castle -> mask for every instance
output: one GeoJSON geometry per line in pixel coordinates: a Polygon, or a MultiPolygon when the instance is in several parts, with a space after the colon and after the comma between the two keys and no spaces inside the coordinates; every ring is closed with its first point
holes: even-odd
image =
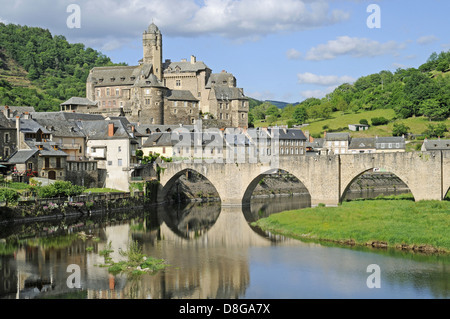
{"type": "Polygon", "coordinates": [[[163,63],[162,44],[162,34],[153,22],[143,34],[143,58],[137,66],[96,67],[91,70],[86,83],[86,98],[73,98],[61,104],[61,111],[97,114],[101,114],[105,116],[124,116],[131,122],[143,124],[177,124],[192,125],[200,118],[214,118],[224,127],[237,127],[246,128],[248,124],[249,103],[241,88],[236,87],[236,78],[230,73],[225,72],[215,73],[202,62],[197,60],[195,56],[191,56],[189,61],[184,59],[178,63],[167,59],[163,63]]]}

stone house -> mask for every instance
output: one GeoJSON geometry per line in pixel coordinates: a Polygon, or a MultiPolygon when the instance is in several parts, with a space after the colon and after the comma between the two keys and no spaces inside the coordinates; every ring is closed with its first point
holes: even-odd
{"type": "Polygon", "coordinates": [[[97,167],[100,172],[99,181],[100,186],[103,187],[118,189],[124,191],[128,191],[132,173],[138,165],[136,157],[136,152],[138,144],[133,133],[128,130],[120,120],[113,120],[107,121],[103,120],[101,121],[77,121],[77,124],[86,137],[86,157],[94,161],[98,162],[97,167]]]}
{"type": "Polygon", "coordinates": [[[446,139],[442,139],[432,140],[425,139],[422,145],[421,150],[422,151],[437,151],[450,150],[450,140],[446,139]]]}
{"type": "Polygon", "coordinates": [[[375,143],[376,151],[377,153],[394,152],[405,152],[406,150],[406,142],[404,136],[398,137],[393,136],[391,137],[377,137],[379,136],[375,137],[375,143]]]}
{"type": "Polygon", "coordinates": [[[13,123],[7,119],[7,117],[2,113],[0,113],[0,162],[5,161],[17,150],[17,134],[16,129],[13,123]]]}
{"type": "Polygon", "coordinates": [[[375,138],[352,138],[350,144],[348,148],[348,152],[352,154],[365,153],[376,153],[375,138]]]}
{"type": "Polygon", "coordinates": [[[325,141],[323,146],[327,148],[327,153],[330,154],[344,154],[348,153],[348,148],[350,144],[351,138],[349,133],[330,133],[324,132],[324,137],[325,141]]]}

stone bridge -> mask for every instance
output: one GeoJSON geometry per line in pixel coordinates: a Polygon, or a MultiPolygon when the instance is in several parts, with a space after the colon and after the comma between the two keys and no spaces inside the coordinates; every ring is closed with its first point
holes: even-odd
{"type": "Polygon", "coordinates": [[[198,172],[208,179],[217,191],[224,206],[245,205],[249,203],[253,191],[258,183],[265,175],[275,173],[281,170],[290,173],[303,183],[310,193],[312,207],[322,203],[328,206],[336,206],[341,202],[351,183],[362,174],[375,168],[394,174],[402,180],[409,188],[416,201],[423,200],[442,200],[445,196],[450,187],[450,151],[433,151],[431,152],[407,152],[359,154],[283,157],[278,157],[274,164],[254,163],[202,163],[184,162],[164,163],[160,164],[162,171],[160,177],[160,181],[162,188],[158,195],[158,201],[164,201],[166,193],[174,184],[178,178],[188,170],[198,172]]]}

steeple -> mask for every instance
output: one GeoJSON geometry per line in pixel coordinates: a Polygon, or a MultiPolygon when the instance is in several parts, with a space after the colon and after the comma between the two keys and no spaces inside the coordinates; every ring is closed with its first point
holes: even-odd
{"type": "Polygon", "coordinates": [[[153,68],[153,75],[154,73],[161,82],[162,78],[162,36],[160,31],[158,27],[152,22],[149,26],[147,30],[144,31],[143,36],[143,64],[152,64],[153,68]]]}

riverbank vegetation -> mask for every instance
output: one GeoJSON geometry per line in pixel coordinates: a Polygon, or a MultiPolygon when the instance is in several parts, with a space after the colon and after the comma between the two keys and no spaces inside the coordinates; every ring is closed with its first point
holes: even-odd
{"type": "Polygon", "coordinates": [[[450,201],[422,201],[416,202],[409,200],[402,200],[396,197],[384,199],[344,202],[337,207],[318,207],[282,212],[257,221],[252,224],[264,230],[290,237],[300,239],[323,241],[345,244],[388,248],[388,247],[427,252],[437,252],[450,253],[450,237],[448,232],[450,225],[450,201]]]}
{"type": "Polygon", "coordinates": [[[108,272],[115,275],[118,274],[123,273],[134,276],[149,273],[154,273],[167,267],[164,260],[147,256],[143,254],[141,246],[135,241],[134,241],[129,244],[128,250],[119,252],[120,255],[127,259],[115,262],[110,255],[114,252],[111,246],[111,242],[108,243],[104,249],[99,252],[99,255],[104,257],[104,264],[99,266],[108,268],[108,272]]]}

